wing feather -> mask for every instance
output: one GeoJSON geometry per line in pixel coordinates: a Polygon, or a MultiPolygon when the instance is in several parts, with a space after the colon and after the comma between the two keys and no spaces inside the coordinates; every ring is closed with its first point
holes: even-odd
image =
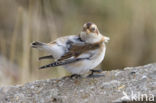
{"type": "Polygon", "coordinates": [[[92,44],[77,45],[74,44],[70,46],[72,47],[69,48],[69,51],[62,56],[61,57],[58,61],[60,61],[71,58],[72,57],[77,57],[84,53],[89,52],[87,51],[98,49],[101,45],[103,43],[99,42],[98,43],[92,44]]]}
{"type": "Polygon", "coordinates": [[[57,61],[47,65],[40,67],[40,69],[42,69],[50,67],[54,67],[68,64],[82,60],[87,59],[91,58],[90,57],[90,56],[81,57],[81,55],[90,53],[87,51],[94,50],[100,48],[101,44],[102,46],[103,41],[101,41],[93,44],[81,43],[81,45],[73,42],[70,42],[65,45],[68,45],[69,46],[68,51],[63,54],[64,55],[60,57],[57,61]]]}
{"type": "Polygon", "coordinates": [[[62,61],[57,61],[47,65],[43,66],[42,66],[38,69],[44,69],[50,67],[54,67],[68,64],[82,60],[87,59],[89,58],[73,58],[75,59],[70,59],[62,61]]]}

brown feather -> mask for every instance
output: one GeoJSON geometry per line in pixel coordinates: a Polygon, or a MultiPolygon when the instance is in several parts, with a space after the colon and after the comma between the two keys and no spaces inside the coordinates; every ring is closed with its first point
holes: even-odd
{"type": "Polygon", "coordinates": [[[59,60],[59,61],[70,58],[71,57],[73,57],[71,56],[77,57],[83,53],[84,53],[88,51],[93,50],[100,48],[103,42],[103,38],[101,41],[93,44],[89,44],[81,45],[82,46],[78,45],[72,45],[70,49],[69,48],[69,52],[68,52],[62,56],[59,60]]]}

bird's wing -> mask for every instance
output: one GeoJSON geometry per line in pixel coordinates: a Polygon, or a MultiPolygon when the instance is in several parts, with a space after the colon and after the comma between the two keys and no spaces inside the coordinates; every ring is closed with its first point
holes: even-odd
{"type": "Polygon", "coordinates": [[[79,40],[79,36],[77,35],[71,35],[73,36],[69,36],[61,37],[59,38],[54,41],[47,44],[49,48],[48,49],[52,54],[55,60],[58,60],[59,59],[68,52],[70,51],[68,50],[72,47],[71,46],[76,44],[77,45],[82,45],[85,43],[79,40]]]}
{"type": "Polygon", "coordinates": [[[81,45],[83,44],[80,45],[76,44],[72,44],[69,49],[68,52],[67,52],[62,56],[61,57],[59,60],[60,61],[68,59],[74,57],[74,58],[78,58],[80,55],[87,54],[87,52],[93,50],[98,49],[101,45],[100,41],[99,43],[89,44],[85,44],[81,45]]]}
{"type": "Polygon", "coordinates": [[[101,42],[93,44],[76,45],[78,44],[71,44],[71,47],[69,49],[67,53],[66,53],[59,59],[57,61],[47,65],[40,67],[40,69],[48,68],[49,67],[53,67],[60,66],[76,62],[83,60],[90,59],[92,56],[93,55],[92,52],[88,52],[90,51],[94,51],[94,50],[99,48],[101,44],[101,42]]]}
{"type": "Polygon", "coordinates": [[[47,65],[43,66],[42,66],[38,69],[44,69],[50,67],[54,67],[68,64],[76,62],[82,60],[87,59],[89,58],[72,58],[74,59],[69,59],[61,61],[57,61],[47,65]]]}

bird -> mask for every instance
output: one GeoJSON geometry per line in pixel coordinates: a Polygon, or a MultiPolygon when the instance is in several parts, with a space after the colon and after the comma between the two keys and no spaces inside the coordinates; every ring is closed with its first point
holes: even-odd
{"type": "Polygon", "coordinates": [[[43,51],[50,53],[50,55],[39,57],[39,60],[46,59],[54,59],[54,62],[51,63],[40,67],[39,69],[45,69],[45,68],[61,66],[66,69],[66,70],[72,74],[71,77],[74,76],[79,76],[86,73],[90,71],[92,72],[89,76],[93,75],[94,72],[99,72],[99,70],[95,70],[94,68],[98,66],[103,60],[105,56],[106,47],[106,43],[110,40],[110,38],[101,34],[96,24],[91,22],[88,22],[84,24],[81,31],[78,35],[72,35],[60,37],[53,41],[48,43],[38,42],[40,41],[35,41],[31,43],[31,47],[43,51]]]}

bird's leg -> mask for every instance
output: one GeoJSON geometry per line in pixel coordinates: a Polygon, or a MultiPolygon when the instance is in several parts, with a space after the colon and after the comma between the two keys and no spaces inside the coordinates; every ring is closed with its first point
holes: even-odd
{"type": "Polygon", "coordinates": [[[101,70],[90,70],[91,72],[88,76],[88,77],[92,77],[94,74],[95,73],[101,73],[103,71],[101,70]]]}
{"type": "Polygon", "coordinates": [[[80,78],[82,76],[78,74],[73,74],[69,77],[71,78],[75,77],[76,78],[80,78]]]}

